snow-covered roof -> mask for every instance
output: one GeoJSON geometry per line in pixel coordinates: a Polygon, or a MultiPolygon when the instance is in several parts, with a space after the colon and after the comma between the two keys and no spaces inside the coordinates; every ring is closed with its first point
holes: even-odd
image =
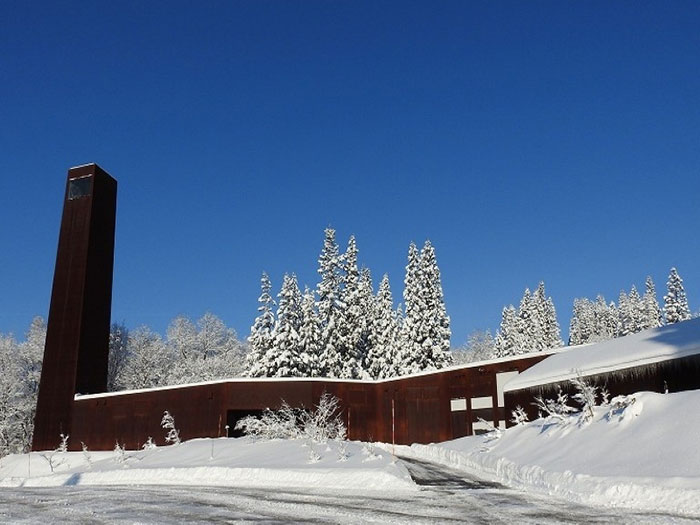
{"type": "MultiPolygon", "coordinates": [[[[362,379],[348,379],[317,377],[289,377],[285,378],[275,377],[240,377],[157,387],[90,394],[78,394],[74,395],[74,400],[85,400],[151,392],[184,388],[188,387],[212,385],[224,383],[259,382],[333,382],[374,384],[401,380],[463,369],[495,364],[531,357],[536,354],[525,354],[523,355],[511,356],[495,359],[478,361],[444,368],[437,370],[427,370],[415,373],[380,380],[362,379]]],[[[562,350],[547,350],[536,355],[548,355],[562,350]]]]}
{"type": "Polygon", "coordinates": [[[594,344],[578,346],[565,351],[554,354],[515,377],[504,386],[504,391],[512,391],[569,380],[577,375],[590,376],[652,364],[693,355],[700,354],[700,317],[682,322],[647,330],[634,334],[594,344]]]}

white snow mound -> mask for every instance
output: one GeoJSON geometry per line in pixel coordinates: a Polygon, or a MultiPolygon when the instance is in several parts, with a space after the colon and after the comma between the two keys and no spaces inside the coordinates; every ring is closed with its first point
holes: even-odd
{"type": "Polygon", "coordinates": [[[700,516],[700,455],[697,450],[700,433],[700,390],[668,394],[644,392],[627,397],[635,401],[625,408],[596,407],[594,420],[587,424],[580,423],[577,415],[570,416],[566,421],[557,423],[549,419],[541,419],[505,430],[498,437],[494,434],[468,437],[438,444],[397,447],[397,452],[443,463],[512,487],[560,496],[580,503],[700,516]]]}
{"type": "Polygon", "coordinates": [[[0,487],[88,485],[204,485],[219,486],[325,488],[400,490],[418,490],[404,466],[394,461],[389,453],[370,454],[363,443],[346,442],[346,459],[340,459],[337,442],[309,444],[306,440],[286,440],[254,441],[249,438],[221,439],[197,439],[180,444],[139,451],[126,451],[123,463],[114,452],[90,452],[90,462],[83,452],[56,453],[53,458],[54,472],[41,453],[13,455],[0,459],[0,487]],[[312,460],[311,448],[318,459],[312,460]]]}

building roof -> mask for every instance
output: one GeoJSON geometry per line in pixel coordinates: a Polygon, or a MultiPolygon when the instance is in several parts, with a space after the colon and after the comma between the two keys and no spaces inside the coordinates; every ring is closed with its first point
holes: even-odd
{"type": "Polygon", "coordinates": [[[551,356],[515,377],[504,386],[506,392],[570,380],[578,375],[590,376],[622,370],[700,354],[700,317],[682,322],[647,330],[634,334],[593,344],[576,346],[551,356]]]}

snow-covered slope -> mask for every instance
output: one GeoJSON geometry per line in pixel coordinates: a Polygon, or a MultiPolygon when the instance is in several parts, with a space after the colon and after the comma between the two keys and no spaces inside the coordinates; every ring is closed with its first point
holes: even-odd
{"type": "Polygon", "coordinates": [[[549,419],[541,419],[503,431],[498,438],[493,435],[473,436],[439,444],[397,448],[397,454],[407,454],[443,462],[492,479],[513,487],[553,494],[584,503],[700,515],[700,454],[698,450],[700,431],[700,391],[688,391],[672,394],[640,393],[633,395],[634,402],[625,408],[596,407],[594,421],[582,425],[575,414],[559,424],[549,419]]]}
{"type": "Polygon", "coordinates": [[[505,385],[504,391],[512,391],[550,383],[569,380],[579,373],[583,376],[587,376],[675,359],[700,353],[700,317],[686,321],[644,331],[623,337],[588,345],[577,346],[554,354],[515,377],[505,385]]]}
{"type": "Polygon", "coordinates": [[[38,453],[8,456],[0,460],[0,486],[117,485],[207,485],[261,487],[317,487],[354,489],[417,490],[408,472],[401,464],[392,461],[391,455],[381,450],[374,452],[362,443],[350,442],[346,444],[346,459],[341,461],[337,442],[331,440],[326,444],[310,444],[304,440],[253,441],[248,438],[222,439],[198,439],[180,444],[139,451],[127,451],[122,462],[118,461],[118,455],[111,452],[91,452],[89,462],[83,452],[68,452],[54,455],[55,472],[52,474],[48,461],[38,453]]]}

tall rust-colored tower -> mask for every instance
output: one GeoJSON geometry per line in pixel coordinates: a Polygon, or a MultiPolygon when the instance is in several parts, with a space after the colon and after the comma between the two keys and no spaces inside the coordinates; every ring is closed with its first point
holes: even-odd
{"type": "Polygon", "coordinates": [[[54,449],[60,440],[60,433],[70,434],[74,395],[102,392],[106,391],[114,252],[117,182],[110,175],[94,163],[69,169],[68,174],[48,321],[46,342],[39,390],[32,450],[54,449]]]}

